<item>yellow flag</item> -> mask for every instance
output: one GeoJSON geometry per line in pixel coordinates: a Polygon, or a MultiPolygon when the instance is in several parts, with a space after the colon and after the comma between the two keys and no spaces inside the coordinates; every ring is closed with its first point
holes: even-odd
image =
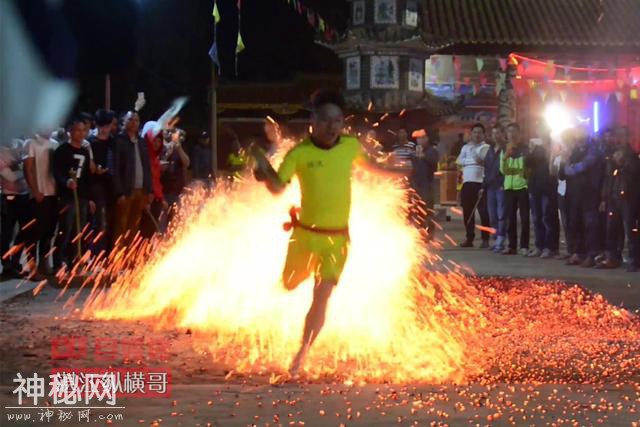
{"type": "Polygon", "coordinates": [[[236,50],[236,54],[240,53],[241,52],[245,49],[245,46],[240,32],[238,32],[236,50]]]}
{"type": "Polygon", "coordinates": [[[214,0],[214,6],[212,16],[213,14],[215,24],[218,24],[221,19],[218,8],[217,9],[217,4],[214,0]]]}

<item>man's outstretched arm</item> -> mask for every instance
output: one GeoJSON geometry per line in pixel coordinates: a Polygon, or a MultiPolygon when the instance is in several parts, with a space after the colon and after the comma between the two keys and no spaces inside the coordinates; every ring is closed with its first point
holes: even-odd
{"type": "Polygon", "coordinates": [[[278,194],[285,190],[286,184],[282,182],[278,174],[270,163],[261,149],[255,146],[251,146],[250,152],[256,163],[256,168],[254,172],[256,179],[260,181],[264,181],[269,191],[273,194],[278,194]]]}

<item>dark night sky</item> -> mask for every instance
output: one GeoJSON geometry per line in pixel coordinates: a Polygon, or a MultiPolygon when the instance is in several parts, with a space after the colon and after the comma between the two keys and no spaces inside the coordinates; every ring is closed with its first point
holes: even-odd
{"type": "MultiPolygon", "coordinates": [[[[112,105],[115,110],[129,109],[138,91],[145,91],[148,102],[145,112],[152,116],[161,112],[174,97],[187,94],[191,97],[191,106],[205,111],[208,86],[210,81],[210,62],[208,51],[213,39],[214,28],[212,14],[213,0],[65,0],[58,9],[45,0],[16,1],[26,21],[30,33],[56,75],[75,78],[79,82],[80,94],[76,109],[93,111],[104,103],[104,75],[109,72],[112,77],[112,105]]],[[[246,48],[238,57],[238,76],[235,75],[234,52],[238,19],[236,0],[217,0],[222,19],[217,32],[223,73],[220,81],[286,81],[299,72],[340,72],[340,62],[330,51],[313,43],[315,31],[287,0],[242,0],[241,29],[246,48]]],[[[349,11],[346,0],[303,0],[302,4],[314,10],[339,29],[344,26],[349,11]]]]}

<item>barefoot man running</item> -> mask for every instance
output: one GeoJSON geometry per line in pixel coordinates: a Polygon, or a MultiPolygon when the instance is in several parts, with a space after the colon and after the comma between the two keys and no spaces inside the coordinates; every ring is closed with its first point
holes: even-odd
{"type": "Polygon", "coordinates": [[[256,176],[265,181],[268,188],[274,194],[281,193],[295,174],[299,179],[301,191],[301,208],[290,210],[291,220],[290,225],[293,230],[289,243],[283,275],[284,286],[289,290],[294,289],[313,273],[315,280],[312,304],[306,316],[301,346],[291,363],[289,371],[291,375],[296,375],[303,364],[306,355],[323,326],[329,298],[341,275],[347,258],[349,242],[349,218],[351,203],[351,173],[354,164],[380,164],[368,156],[356,137],[343,135],[344,121],[344,100],[339,92],[320,90],[311,95],[311,134],[288,152],[276,173],[265,157],[258,150],[253,150],[257,165],[256,176]]]}

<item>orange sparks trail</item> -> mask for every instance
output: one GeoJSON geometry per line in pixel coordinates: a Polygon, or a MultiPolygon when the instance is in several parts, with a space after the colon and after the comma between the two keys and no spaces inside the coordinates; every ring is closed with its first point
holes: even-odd
{"type": "MultiPolygon", "coordinates": [[[[438,255],[428,253],[418,231],[407,223],[408,201],[402,183],[359,171],[354,174],[350,253],[344,274],[332,297],[325,327],[311,350],[306,367],[308,379],[331,378],[356,382],[463,382],[480,378],[497,381],[593,379],[612,375],[627,376],[638,375],[640,368],[640,324],[635,316],[579,289],[541,281],[526,281],[513,287],[494,279],[469,279],[453,266],[445,266],[438,255]]],[[[304,318],[312,298],[312,281],[308,281],[292,292],[285,291],[280,281],[289,235],[281,229],[289,208],[299,202],[299,189],[296,182],[281,196],[273,198],[261,184],[248,177],[232,185],[220,184],[212,195],[199,188],[186,194],[169,235],[147,242],[137,238],[126,248],[119,246],[108,256],[98,256],[81,271],[72,271],[73,276],[99,270],[83,312],[84,318],[141,320],[156,328],[188,328],[209,344],[206,349],[216,362],[222,362],[238,373],[280,373],[286,369],[300,341],[304,318]],[[115,277],[109,289],[101,285],[115,277]]]]}

